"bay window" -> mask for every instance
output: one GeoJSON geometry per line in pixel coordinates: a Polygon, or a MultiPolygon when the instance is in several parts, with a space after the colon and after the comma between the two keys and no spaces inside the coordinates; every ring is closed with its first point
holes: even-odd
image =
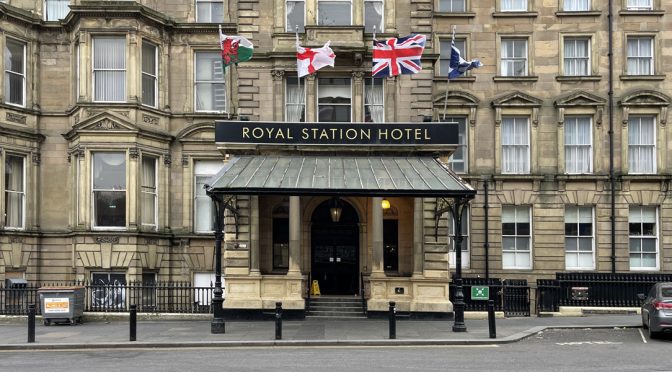
{"type": "Polygon", "coordinates": [[[93,71],[94,101],[99,102],[122,102],[126,100],[126,41],[125,37],[106,37],[94,37],[93,42],[93,71]]]}
{"type": "Polygon", "coordinates": [[[197,160],[194,165],[194,232],[199,233],[210,233],[214,231],[214,223],[215,213],[212,200],[205,192],[204,186],[212,176],[216,174],[224,165],[222,161],[212,160],[197,160]]]}
{"type": "Polygon", "coordinates": [[[10,39],[6,39],[5,47],[4,51],[5,55],[5,103],[21,106],[25,106],[26,86],[26,45],[18,41],[10,39]]]}
{"type": "Polygon", "coordinates": [[[195,94],[195,111],[216,112],[222,112],[226,111],[226,86],[224,80],[224,72],[220,53],[216,52],[197,52],[195,55],[195,71],[194,69],[195,78],[194,82],[195,86],[194,90],[195,94]]]}
{"type": "Polygon", "coordinates": [[[148,227],[155,230],[157,227],[158,213],[157,209],[158,204],[157,171],[157,157],[142,156],[142,163],[141,186],[141,206],[140,210],[141,214],[141,223],[143,227],[148,227]]]}
{"type": "Polygon", "coordinates": [[[101,228],[124,228],[126,225],[126,154],[122,152],[97,152],[93,154],[92,185],[93,226],[101,228]]]}
{"type": "Polygon", "coordinates": [[[4,203],[5,207],[4,216],[4,226],[8,229],[23,229],[25,225],[25,193],[26,189],[25,164],[25,157],[16,155],[7,154],[5,157],[4,182],[4,188],[5,196],[4,203]]]}
{"type": "Polygon", "coordinates": [[[373,79],[369,78],[364,80],[365,88],[364,87],[365,93],[364,101],[365,122],[381,123],[385,121],[384,98],[384,83],[385,79],[373,79]]]}
{"type": "Polygon", "coordinates": [[[158,81],[158,70],[157,57],[158,47],[150,43],[143,42],[142,47],[142,104],[153,107],[157,107],[158,81]]]}
{"type": "Polygon", "coordinates": [[[70,10],[69,7],[70,0],[45,0],[44,13],[44,17],[45,21],[57,21],[66,17],[70,10]]]}
{"type": "Polygon", "coordinates": [[[350,78],[318,78],[318,122],[351,122],[351,105],[352,101],[351,82],[350,78]]]}
{"type": "Polygon", "coordinates": [[[352,24],[352,5],[351,0],[318,0],[317,13],[317,24],[321,26],[346,26],[352,24]]]}

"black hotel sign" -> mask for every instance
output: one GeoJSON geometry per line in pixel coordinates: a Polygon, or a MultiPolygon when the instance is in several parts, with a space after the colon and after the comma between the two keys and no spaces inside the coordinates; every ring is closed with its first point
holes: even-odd
{"type": "Polygon", "coordinates": [[[457,124],[441,123],[345,123],[308,123],[268,122],[236,121],[216,121],[216,142],[234,144],[323,145],[403,145],[407,146],[432,145],[455,145],[459,143],[458,135],[459,129],[457,124]]]}

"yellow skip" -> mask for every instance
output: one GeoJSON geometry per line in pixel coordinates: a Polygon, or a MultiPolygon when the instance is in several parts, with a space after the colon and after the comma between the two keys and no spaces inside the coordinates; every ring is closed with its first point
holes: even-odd
{"type": "Polygon", "coordinates": [[[319,285],[317,280],[313,280],[312,282],[311,289],[311,295],[318,296],[320,296],[320,290],[319,285]]]}

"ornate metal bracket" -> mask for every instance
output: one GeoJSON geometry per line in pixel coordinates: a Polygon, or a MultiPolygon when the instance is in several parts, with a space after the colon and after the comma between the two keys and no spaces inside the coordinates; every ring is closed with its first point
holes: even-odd
{"type": "Polygon", "coordinates": [[[436,199],[435,212],[435,241],[438,241],[438,233],[439,221],[442,215],[447,212],[450,212],[453,218],[456,223],[456,228],[461,228],[461,220],[464,209],[468,204],[471,198],[464,197],[460,197],[448,198],[440,197],[436,199]]]}
{"type": "Polygon", "coordinates": [[[228,210],[233,214],[235,225],[235,237],[238,238],[239,230],[239,212],[236,206],[236,195],[227,195],[219,194],[214,192],[208,191],[209,186],[205,184],[206,193],[213,201],[215,205],[215,213],[216,231],[222,231],[224,224],[224,211],[228,210]]]}

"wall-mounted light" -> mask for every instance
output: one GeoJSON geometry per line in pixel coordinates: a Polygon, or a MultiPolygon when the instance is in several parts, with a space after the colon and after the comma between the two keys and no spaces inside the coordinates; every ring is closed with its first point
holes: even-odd
{"type": "Polygon", "coordinates": [[[336,223],[340,221],[342,210],[338,197],[333,197],[332,200],[330,210],[330,214],[332,221],[332,222],[336,223]]]}
{"type": "Polygon", "coordinates": [[[385,210],[389,209],[391,205],[390,204],[389,200],[388,200],[385,198],[383,198],[381,204],[382,209],[385,210]]]}

